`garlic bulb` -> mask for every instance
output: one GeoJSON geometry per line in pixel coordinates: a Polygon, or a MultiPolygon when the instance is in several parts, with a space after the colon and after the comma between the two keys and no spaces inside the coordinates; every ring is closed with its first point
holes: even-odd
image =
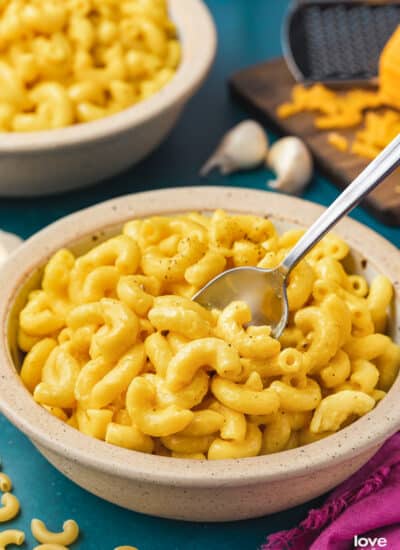
{"type": "Polygon", "coordinates": [[[272,145],[267,157],[267,165],[277,174],[277,179],[269,181],[268,184],[271,188],[277,189],[291,193],[295,193],[300,191],[310,182],[313,172],[313,162],[311,154],[302,140],[293,136],[289,136],[279,140],[272,145]]]}
{"type": "Polygon", "coordinates": [[[22,239],[21,239],[16,235],[2,231],[0,231],[0,265],[5,262],[10,253],[22,243],[22,239]]]}
{"type": "Polygon", "coordinates": [[[263,162],[268,151],[268,138],[262,126],[254,120],[245,120],[230,130],[224,137],[216,150],[201,169],[200,173],[201,177],[206,175],[215,168],[220,168],[221,174],[228,174],[238,170],[253,168],[263,162]]]}

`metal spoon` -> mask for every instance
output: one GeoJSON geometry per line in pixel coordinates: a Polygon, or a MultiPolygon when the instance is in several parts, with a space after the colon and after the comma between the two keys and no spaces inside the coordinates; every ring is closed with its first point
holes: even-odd
{"type": "Polygon", "coordinates": [[[231,302],[237,300],[245,301],[249,305],[252,312],[252,323],[272,326],[272,334],[275,338],[279,337],[287,324],[289,311],[286,288],[289,274],[296,265],[325,234],[343,217],[350,211],[400,164],[400,133],[361,173],[314,223],[292,249],[280,265],[273,269],[265,269],[254,267],[240,267],[231,269],[219,274],[194,295],[193,300],[209,309],[222,309],[231,302]]]}

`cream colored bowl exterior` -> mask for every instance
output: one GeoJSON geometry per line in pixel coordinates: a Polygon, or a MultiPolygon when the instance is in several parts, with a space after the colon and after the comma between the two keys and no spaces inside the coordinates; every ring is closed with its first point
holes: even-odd
{"type": "Polygon", "coordinates": [[[215,27],[209,12],[202,0],[168,0],[170,14],[177,27],[183,47],[183,60],[176,74],[169,84],[152,97],[117,114],[94,122],[72,126],[58,130],[29,133],[0,133],[0,196],[29,196],[50,194],[81,187],[103,180],[135,164],[159,145],[173,127],[190,97],[194,95],[206,76],[214,59],[216,47],[216,34],[215,27]]]}
{"type": "MultiPolygon", "coordinates": [[[[221,521],[242,519],[272,513],[304,502],[332,488],[359,468],[378,449],[385,439],[400,428],[399,379],[382,402],[372,412],[333,436],[301,448],[272,455],[246,459],[204,462],[159,457],[130,451],[107,444],[84,435],[53,417],[35,403],[20,381],[12,360],[6,336],[10,311],[18,292],[32,271],[43,265],[52,253],[63,246],[72,246],[118,226],[131,218],[197,210],[204,211],[223,208],[229,211],[271,216],[280,224],[309,226],[320,214],[323,208],[299,199],[265,192],[223,187],[194,187],[147,192],[124,197],[101,204],[63,219],[34,236],[12,255],[2,270],[0,296],[0,409],[18,428],[24,432],[55,467],[84,488],[108,500],[132,510],[170,518],[200,521],[221,521]]],[[[345,219],[336,229],[367,260],[371,273],[379,271],[387,275],[394,283],[399,301],[400,253],[396,248],[373,232],[353,220],[345,219]]],[[[398,327],[396,337],[399,342],[398,327]]]]}

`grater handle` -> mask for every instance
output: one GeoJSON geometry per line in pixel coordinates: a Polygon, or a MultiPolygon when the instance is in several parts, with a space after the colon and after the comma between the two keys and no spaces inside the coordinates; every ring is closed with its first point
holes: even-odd
{"type": "Polygon", "coordinates": [[[396,167],[400,165],[400,133],[353,181],[315,222],[293,248],[283,262],[282,266],[289,272],[320,239],[343,217],[359,204],[363,198],[367,195],[385,179],[396,167]]]}

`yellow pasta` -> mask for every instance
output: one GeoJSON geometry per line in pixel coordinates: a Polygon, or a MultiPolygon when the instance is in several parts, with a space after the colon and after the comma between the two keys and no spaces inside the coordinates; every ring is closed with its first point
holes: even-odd
{"type": "MultiPolygon", "coordinates": [[[[30,293],[19,318],[18,339],[21,350],[26,352],[21,371],[21,379],[36,401],[53,416],[87,435],[128,450],[194,460],[238,458],[285,451],[321,439],[371,410],[390,388],[400,368],[400,348],[384,332],[393,293],[391,283],[381,274],[369,284],[364,277],[346,272],[343,261],[349,253],[349,247],[339,236],[328,234],[293,271],[289,280],[288,293],[290,309],[289,322],[279,341],[272,337],[270,326],[251,326],[251,310],[243,300],[230,303],[221,311],[209,311],[189,298],[222,270],[237,265],[277,266],[299,239],[303,231],[293,229],[279,236],[270,220],[255,216],[231,215],[219,209],[209,217],[198,213],[128,221],[121,234],[105,241],[77,258],[68,250],[57,251],[45,267],[41,287],[30,293]]],[[[91,42],[91,29],[79,20],[78,11],[73,40],[91,42]]],[[[164,46],[150,25],[146,36],[154,57],[164,46]]],[[[105,46],[116,29],[103,24],[101,31],[105,46]]],[[[89,86],[75,92],[92,94],[89,86]]],[[[98,50],[97,56],[106,55],[106,51],[98,50]]],[[[7,479],[0,478],[7,490],[7,479]]]]}
{"type": "Polygon", "coordinates": [[[66,0],[60,3],[49,0],[11,0],[0,10],[0,132],[29,132],[55,129],[83,122],[89,122],[118,112],[147,98],[157,92],[173,78],[181,59],[181,48],[175,28],[168,16],[166,0],[153,0],[136,4],[128,0],[123,0],[112,4],[97,2],[78,3],[74,0],[66,0]]]}
{"type": "Polygon", "coordinates": [[[260,452],[262,441],[262,434],[260,429],[256,425],[249,423],[247,427],[246,435],[243,441],[228,441],[218,438],[214,439],[208,451],[208,459],[214,459],[241,458],[246,457],[257,456],[260,452]]]}
{"type": "Polygon", "coordinates": [[[8,545],[14,545],[14,544],[19,546],[23,544],[25,540],[25,536],[24,532],[19,530],[13,529],[8,529],[0,532],[0,550],[5,550],[8,545]]]}
{"type": "Polygon", "coordinates": [[[12,489],[12,482],[8,475],[2,472],[0,472],[0,491],[1,491],[6,493],[11,491],[12,489]]]}
{"type": "Polygon", "coordinates": [[[79,528],[77,523],[71,519],[64,522],[62,531],[57,533],[49,531],[43,521],[36,519],[32,519],[31,524],[31,531],[36,540],[43,544],[69,545],[76,541],[79,535],[79,528]]]}
{"type": "Polygon", "coordinates": [[[273,420],[266,425],[263,435],[262,449],[262,454],[268,454],[284,450],[289,441],[292,431],[290,420],[288,415],[282,412],[274,416],[273,420]]]}
{"type": "MultiPolygon", "coordinates": [[[[68,546],[76,541],[79,535],[79,525],[73,520],[64,521],[63,530],[59,533],[50,532],[42,521],[34,518],[31,522],[31,530],[33,535],[41,544],[35,546],[34,550],[68,550],[68,546]]],[[[12,484],[11,480],[5,473],[0,472],[0,491],[4,492],[1,501],[2,507],[0,507],[0,522],[10,521],[16,517],[20,510],[20,504],[18,499],[8,491],[12,491],[12,484]]],[[[12,529],[0,531],[0,550],[5,550],[8,545],[22,545],[25,540],[25,535],[23,531],[12,529]]]]}
{"type": "Polygon", "coordinates": [[[19,512],[20,508],[19,501],[12,493],[7,492],[2,495],[0,501],[2,506],[0,508],[0,523],[9,521],[17,516],[19,512]]]}

